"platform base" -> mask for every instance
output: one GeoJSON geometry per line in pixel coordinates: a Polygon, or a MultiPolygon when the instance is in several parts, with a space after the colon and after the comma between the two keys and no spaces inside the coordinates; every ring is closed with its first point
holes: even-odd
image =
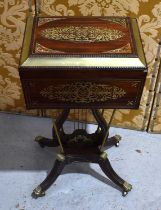
{"type": "Polygon", "coordinates": [[[32,197],[35,198],[41,197],[45,195],[46,190],[50,187],[61,173],[65,165],[69,164],[73,162],[86,162],[95,163],[99,164],[99,165],[106,176],[118,186],[119,186],[122,192],[122,195],[125,196],[127,195],[130,190],[131,192],[132,186],[116,174],[116,173],[112,167],[109,160],[106,152],[101,152],[98,150],[92,151],[91,149],[91,151],[85,154],[73,153],[75,154],[57,154],[57,157],[53,167],[48,175],[42,183],[37,187],[33,190],[32,197]]]}
{"type": "Polygon", "coordinates": [[[60,145],[62,150],[57,156],[56,160],[50,172],[43,182],[37,187],[33,190],[32,197],[36,198],[44,196],[47,189],[54,183],[57,178],[61,173],[65,165],[69,164],[73,162],[82,162],[97,163],[108,178],[112,181],[118,186],[120,187],[123,196],[126,196],[132,188],[132,186],[120,177],[117,174],[112,167],[108,158],[107,153],[103,151],[102,144],[106,148],[114,146],[118,147],[122,136],[116,135],[108,139],[109,124],[108,126],[106,122],[98,110],[92,110],[93,114],[97,121],[99,126],[95,133],[89,135],[84,129],[80,129],[74,130],[73,134],[65,134],[62,126],[67,117],[69,113],[69,109],[66,110],[63,110],[62,114],[58,117],[54,126],[53,133],[53,139],[49,139],[41,136],[36,137],[35,140],[42,148],[46,147],[57,147],[60,145]]]}

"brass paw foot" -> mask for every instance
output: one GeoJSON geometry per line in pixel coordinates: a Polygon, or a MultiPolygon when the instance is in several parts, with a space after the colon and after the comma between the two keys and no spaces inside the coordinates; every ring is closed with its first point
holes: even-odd
{"type": "Polygon", "coordinates": [[[42,140],[45,138],[41,136],[37,136],[36,138],[35,136],[35,141],[38,142],[42,141],[42,140]]]}
{"type": "Polygon", "coordinates": [[[126,182],[124,182],[123,186],[124,190],[122,195],[125,197],[128,193],[129,192],[132,190],[132,185],[126,182]]]}
{"type": "Polygon", "coordinates": [[[45,138],[41,136],[37,136],[36,138],[35,136],[35,140],[40,146],[40,147],[44,148],[45,146],[42,142],[42,140],[45,138]]]}
{"type": "Polygon", "coordinates": [[[36,199],[36,198],[45,196],[45,192],[42,190],[41,186],[38,186],[38,187],[34,189],[31,196],[36,199]]]}
{"type": "Polygon", "coordinates": [[[115,146],[118,147],[119,147],[119,142],[120,142],[122,137],[120,135],[116,135],[114,136],[115,140],[115,146]]]}

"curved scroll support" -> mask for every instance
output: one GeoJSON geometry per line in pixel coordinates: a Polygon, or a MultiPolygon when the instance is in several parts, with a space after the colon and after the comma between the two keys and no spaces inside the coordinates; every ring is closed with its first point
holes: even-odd
{"type": "Polygon", "coordinates": [[[105,134],[108,128],[108,126],[104,118],[98,109],[92,109],[92,112],[99,126],[102,130],[104,134],[105,134]]]}
{"type": "MultiPolygon", "coordinates": [[[[70,110],[71,109],[64,109],[62,112],[57,118],[55,122],[57,129],[60,130],[63,126],[63,124],[67,118],[69,114],[70,110]]],[[[53,139],[55,139],[55,131],[54,126],[52,131],[53,135],[53,139]]]]}
{"type": "Polygon", "coordinates": [[[64,109],[61,114],[57,117],[56,122],[55,122],[58,129],[60,129],[67,118],[69,114],[70,110],[71,109],[64,109]]]}
{"type": "MultiPolygon", "coordinates": [[[[99,164],[102,170],[111,181],[112,181],[117,185],[123,190],[123,196],[126,196],[127,195],[130,190],[131,192],[132,186],[132,185],[123,180],[114,170],[112,167],[108,158],[107,155],[105,155],[102,157],[100,156],[99,164]]],[[[107,153],[103,152],[102,155],[107,153]]]]}
{"type": "MultiPolygon", "coordinates": [[[[60,145],[57,139],[57,137],[55,133],[54,125],[53,124],[52,133],[52,137],[53,137],[52,139],[46,138],[42,136],[37,136],[35,139],[35,141],[39,143],[39,144],[42,148],[46,146],[49,147],[56,147],[60,145]]],[[[60,129],[63,129],[63,124],[67,118],[69,114],[70,110],[71,109],[64,109],[61,114],[57,117],[55,124],[58,131],[59,133],[60,129]]],[[[62,130],[61,132],[63,134],[64,134],[62,130]]]]}

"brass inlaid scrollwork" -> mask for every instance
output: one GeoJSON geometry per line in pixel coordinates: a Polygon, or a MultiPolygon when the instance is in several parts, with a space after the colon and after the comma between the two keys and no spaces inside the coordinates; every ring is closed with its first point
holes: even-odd
{"type": "Polygon", "coordinates": [[[134,82],[130,85],[134,88],[137,88],[140,83],[140,81],[136,81],[138,82],[134,82]]]}
{"type": "Polygon", "coordinates": [[[104,102],[110,99],[111,100],[115,100],[124,96],[125,96],[126,92],[125,90],[116,86],[112,86],[105,84],[100,84],[89,82],[74,82],[76,83],[71,83],[55,85],[51,85],[44,89],[40,91],[40,95],[45,98],[47,98],[50,100],[55,100],[65,102],[85,103],[90,103],[99,101],[100,102],[104,102]]]}
{"type": "Polygon", "coordinates": [[[124,34],[122,31],[115,29],[105,28],[90,26],[78,25],[80,26],[74,26],[70,25],[72,26],[57,27],[53,27],[44,29],[41,33],[41,36],[49,39],[61,41],[67,41],[86,42],[94,42],[109,41],[118,39],[124,36],[124,34]]]}

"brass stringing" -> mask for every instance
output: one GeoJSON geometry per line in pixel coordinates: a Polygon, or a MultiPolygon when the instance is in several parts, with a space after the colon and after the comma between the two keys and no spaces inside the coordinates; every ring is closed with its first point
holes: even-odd
{"type": "Polygon", "coordinates": [[[120,48],[116,49],[103,52],[104,53],[110,53],[115,54],[120,53],[124,54],[122,53],[131,53],[132,52],[130,43],[128,43],[128,44],[120,48]]]}
{"type": "Polygon", "coordinates": [[[61,51],[50,49],[41,45],[42,44],[36,43],[35,46],[35,53],[53,53],[51,54],[58,53],[63,53],[65,52],[61,51]]]}
{"type": "MultiPolygon", "coordinates": [[[[54,53],[52,54],[57,53],[64,53],[66,52],[56,50],[50,49],[41,45],[42,44],[36,43],[35,46],[35,53],[54,53]]],[[[104,53],[113,53],[111,54],[116,53],[130,53],[132,52],[131,47],[129,42],[126,46],[113,50],[111,50],[103,52],[104,53]]]]}
{"type": "Polygon", "coordinates": [[[76,82],[74,83],[68,84],[64,84],[54,85],[56,86],[51,85],[44,89],[40,91],[40,95],[51,100],[55,100],[65,102],[85,103],[97,102],[97,101],[101,102],[105,102],[109,99],[115,100],[122,97],[126,94],[126,91],[116,86],[112,86],[104,84],[99,84],[88,82],[76,82]]]}
{"type": "Polygon", "coordinates": [[[56,18],[50,17],[52,18],[48,18],[42,17],[44,18],[39,18],[38,22],[38,26],[40,26],[44,24],[49,22],[54,21],[65,19],[67,18],[60,18],[62,17],[58,18],[56,18]]]}
{"type": "Polygon", "coordinates": [[[86,42],[95,42],[106,41],[115,40],[124,36],[124,33],[121,31],[114,29],[105,28],[90,26],[86,26],[80,25],[82,26],[72,26],[58,27],[54,27],[45,29],[41,32],[41,36],[49,39],[63,41],[67,41],[86,42]]]}

